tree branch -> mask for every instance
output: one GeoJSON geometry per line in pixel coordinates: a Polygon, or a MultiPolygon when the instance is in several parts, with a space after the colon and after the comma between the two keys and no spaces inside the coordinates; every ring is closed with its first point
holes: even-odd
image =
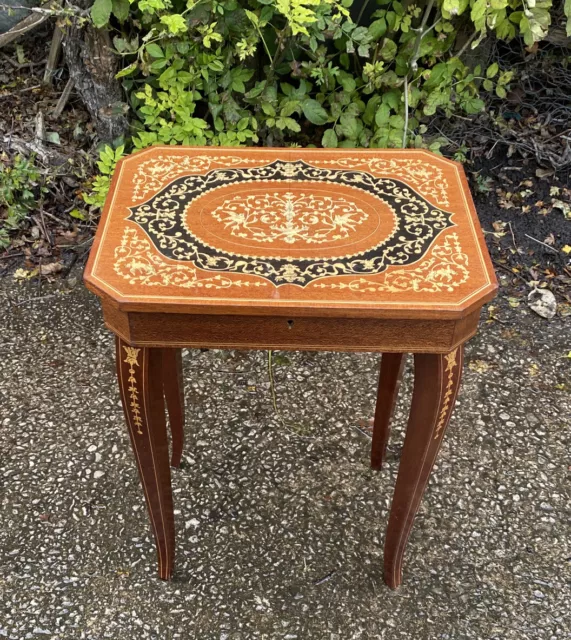
{"type": "Polygon", "coordinates": [[[417,36],[415,41],[412,55],[409,64],[409,70],[406,75],[404,81],[405,113],[405,124],[403,134],[402,147],[406,148],[407,144],[409,115],[408,94],[408,82],[410,74],[415,72],[418,68],[417,62],[420,54],[420,49],[422,38],[436,26],[440,20],[440,18],[430,27],[426,29],[428,19],[435,3],[435,0],[429,0],[424,12],[421,23],[417,30],[417,36]]]}

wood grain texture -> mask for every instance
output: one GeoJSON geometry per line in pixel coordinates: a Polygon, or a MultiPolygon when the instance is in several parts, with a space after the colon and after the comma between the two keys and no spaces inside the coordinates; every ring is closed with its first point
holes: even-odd
{"type": "Polygon", "coordinates": [[[398,396],[404,362],[404,353],[383,353],[379,378],[377,401],[374,419],[371,452],[371,469],[381,470],[390,434],[390,423],[398,396]]]}
{"type": "Polygon", "coordinates": [[[162,352],[158,349],[133,348],[117,337],[116,342],[116,364],[121,398],[140,477],[144,492],[157,549],[159,578],[170,579],[173,570],[175,537],[173,507],[163,393],[162,376],[162,352]]]}
{"type": "Polygon", "coordinates": [[[123,311],[152,310],[184,314],[292,315],[391,318],[462,318],[494,295],[497,284],[462,168],[457,164],[423,150],[357,150],[154,147],[123,159],[118,165],[85,274],[86,285],[99,294],[109,296],[123,311]]]}
{"type": "Polygon", "coordinates": [[[299,317],[236,316],[154,313],[124,313],[106,304],[103,308],[106,324],[112,331],[133,345],[168,347],[305,350],[330,351],[421,352],[446,353],[476,333],[480,312],[476,311],[467,318],[457,321],[435,320],[388,320],[299,317]]]}
{"type": "Polygon", "coordinates": [[[415,354],[414,387],[412,405],[386,535],[384,559],[384,578],[387,585],[394,589],[401,585],[402,577],[402,564],[406,545],[422,498],[454,407],[460,383],[463,361],[463,347],[459,347],[447,355],[415,354]]]}
{"type": "Polygon", "coordinates": [[[184,405],[184,388],[182,366],[182,355],[180,349],[166,348],[162,350],[163,358],[162,362],[163,368],[162,374],[163,390],[169,418],[169,423],[171,431],[172,449],[171,466],[176,468],[180,466],[184,443],[185,406],[184,405]]]}

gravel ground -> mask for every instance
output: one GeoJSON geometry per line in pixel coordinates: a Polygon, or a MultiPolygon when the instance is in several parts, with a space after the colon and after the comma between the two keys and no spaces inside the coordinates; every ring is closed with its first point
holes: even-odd
{"type": "Polygon", "coordinates": [[[79,272],[69,282],[39,291],[6,278],[0,285],[0,454],[0,638],[171,639],[229,640],[264,639],[455,639],[558,640],[571,637],[569,440],[571,433],[570,319],[542,320],[522,305],[511,307],[504,291],[490,321],[484,309],[481,332],[467,346],[465,374],[459,401],[408,546],[403,587],[393,593],[382,584],[382,547],[411,388],[410,359],[407,367],[386,468],[378,474],[367,467],[370,443],[364,427],[373,413],[379,356],[373,354],[273,353],[276,393],[283,420],[276,415],[269,390],[267,352],[194,351],[185,353],[186,443],[183,467],[173,472],[177,526],[177,561],[174,581],[165,584],[155,577],[155,552],[116,389],[111,336],[103,326],[97,299],[82,288],[79,272]]]}

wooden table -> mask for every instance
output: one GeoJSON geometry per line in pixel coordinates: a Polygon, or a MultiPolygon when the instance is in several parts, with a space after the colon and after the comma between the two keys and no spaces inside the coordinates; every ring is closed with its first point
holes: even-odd
{"type": "Polygon", "coordinates": [[[380,470],[389,434],[389,424],[397,394],[404,353],[414,353],[415,376],[412,406],[385,540],[384,577],[390,588],[399,587],[404,549],[455,402],[459,386],[465,341],[476,333],[481,306],[495,295],[497,285],[462,166],[422,150],[330,150],[154,147],[125,158],[118,164],[85,274],[86,285],[101,298],[105,323],[115,333],[118,378],[125,414],[157,546],[160,578],[169,579],[173,569],[175,535],[165,412],[166,402],[172,436],[172,466],[180,464],[183,442],[184,407],[180,347],[202,348],[370,351],[383,352],[372,444],[372,467],[380,470]]]}

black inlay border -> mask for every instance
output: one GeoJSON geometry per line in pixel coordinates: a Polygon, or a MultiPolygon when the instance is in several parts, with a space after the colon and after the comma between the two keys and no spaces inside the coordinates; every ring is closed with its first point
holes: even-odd
{"type": "Polygon", "coordinates": [[[452,214],[434,206],[405,183],[391,178],[375,177],[366,171],[340,169],[323,169],[301,161],[282,161],[278,160],[266,165],[250,168],[214,169],[202,175],[190,175],[179,177],[146,202],[129,208],[129,218],[145,231],[158,251],[167,258],[191,263],[196,267],[208,272],[235,273],[262,277],[275,285],[294,284],[303,287],[318,279],[333,276],[377,275],[390,266],[403,266],[413,264],[422,258],[435,238],[444,230],[453,226],[452,214]],[[389,205],[396,217],[397,225],[393,233],[387,238],[368,250],[338,258],[268,258],[230,253],[209,246],[193,235],[184,224],[185,212],[194,199],[218,187],[245,182],[262,183],[266,181],[284,181],[332,183],[359,188],[389,205]]]}

